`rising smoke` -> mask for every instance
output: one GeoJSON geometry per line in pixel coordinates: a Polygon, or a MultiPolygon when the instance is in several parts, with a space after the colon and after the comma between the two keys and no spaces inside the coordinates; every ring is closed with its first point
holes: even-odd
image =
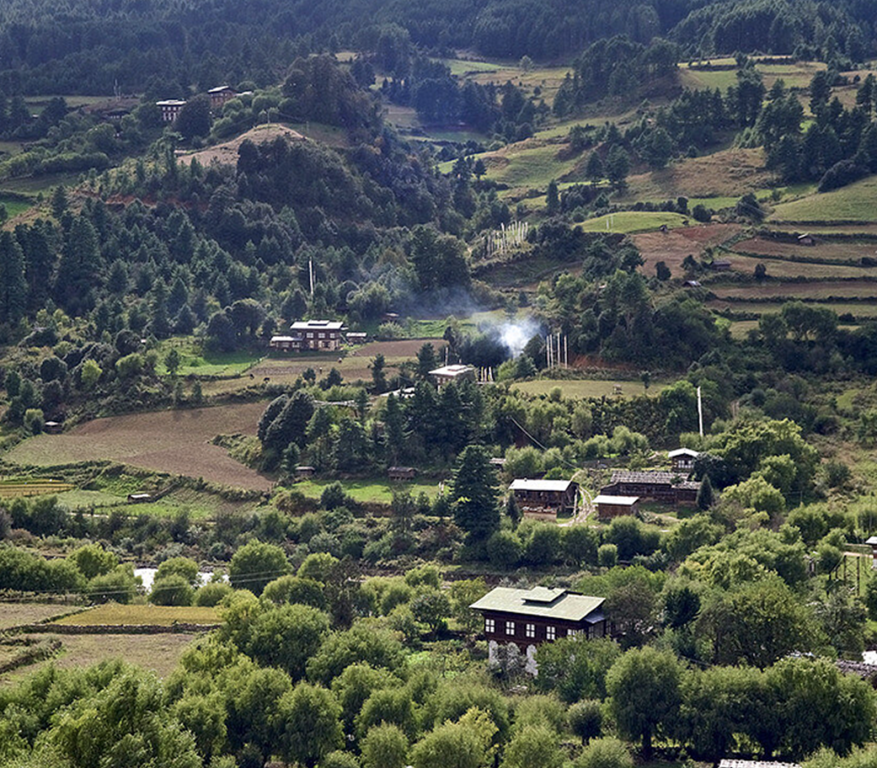
{"type": "Polygon", "coordinates": [[[525,346],[532,337],[540,332],[540,325],[530,318],[525,319],[502,323],[497,329],[500,339],[509,351],[510,356],[513,358],[518,357],[522,353],[525,346]]]}

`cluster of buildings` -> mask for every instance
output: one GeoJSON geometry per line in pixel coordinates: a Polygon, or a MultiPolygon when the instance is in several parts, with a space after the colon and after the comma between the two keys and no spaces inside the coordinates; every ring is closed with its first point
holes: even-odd
{"type": "MultiPolygon", "coordinates": [[[[210,101],[211,110],[218,112],[226,102],[240,95],[244,95],[249,92],[239,92],[227,85],[222,85],[211,89],[206,93],[210,101]]],[[[155,102],[161,111],[161,118],[163,122],[171,122],[175,121],[183,107],[187,102],[183,100],[172,99],[155,102]]]]}

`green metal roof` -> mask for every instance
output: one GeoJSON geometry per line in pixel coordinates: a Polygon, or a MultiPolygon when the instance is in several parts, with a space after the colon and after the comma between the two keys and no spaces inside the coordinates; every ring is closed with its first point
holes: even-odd
{"type": "Polygon", "coordinates": [[[540,586],[529,590],[497,587],[469,607],[479,611],[493,611],[537,617],[570,621],[581,621],[599,608],[604,603],[604,598],[583,595],[562,589],[548,589],[540,586]]]}

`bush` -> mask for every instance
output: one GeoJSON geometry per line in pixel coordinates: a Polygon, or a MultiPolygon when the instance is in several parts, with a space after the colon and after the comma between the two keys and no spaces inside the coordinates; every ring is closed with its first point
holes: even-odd
{"type": "Polygon", "coordinates": [[[194,595],[193,604],[202,607],[215,607],[229,594],[233,591],[231,586],[225,582],[210,582],[196,591],[194,595]]]}
{"type": "Polygon", "coordinates": [[[617,739],[608,737],[593,741],[574,764],[576,768],[633,768],[634,764],[631,755],[624,743],[617,739]]]}
{"type": "Polygon", "coordinates": [[[517,536],[512,531],[496,531],[487,542],[487,551],[490,562],[496,567],[513,567],[520,561],[523,553],[523,547],[517,536]]]}
{"type": "Polygon", "coordinates": [[[603,715],[600,702],[595,700],[582,700],[572,705],[568,711],[568,719],[570,730],[581,739],[583,744],[587,744],[590,740],[599,737],[602,731],[603,715]]]}
{"type": "Polygon", "coordinates": [[[42,410],[38,409],[27,409],[24,416],[23,423],[26,430],[34,435],[39,434],[43,431],[44,425],[44,415],[42,410]]]}
{"type": "Polygon", "coordinates": [[[602,544],[598,550],[598,563],[600,567],[610,568],[614,567],[618,561],[618,548],[613,544],[602,544]]]}
{"type": "Polygon", "coordinates": [[[183,576],[177,573],[173,573],[160,578],[156,578],[149,596],[149,601],[155,605],[170,606],[187,606],[192,604],[194,591],[188,580],[183,576]]]}

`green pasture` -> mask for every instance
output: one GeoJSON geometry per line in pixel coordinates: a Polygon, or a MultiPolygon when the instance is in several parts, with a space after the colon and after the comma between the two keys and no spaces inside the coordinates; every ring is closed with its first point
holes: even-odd
{"type": "Polygon", "coordinates": [[[877,222],[877,176],[872,176],[842,188],[824,193],[817,193],[792,202],[777,205],[769,220],[775,221],[804,222],[856,221],[872,223],[877,222]]]}
{"type": "Polygon", "coordinates": [[[438,59],[436,60],[450,68],[452,76],[463,76],[475,73],[490,72],[495,72],[504,69],[503,65],[484,61],[474,61],[459,59],[438,59]]]}
{"type": "Polygon", "coordinates": [[[669,229],[683,226],[686,221],[690,221],[690,217],[676,213],[666,212],[652,212],[626,211],[606,215],[591,219],[577,225],[582,230],[588,232],[606,232],[627,234],[654,230],[666,225],[669,229]]]}
{"type": "Polygon", "coordinates": [[[537,380],[517,383],[511,388],[527,394],[537,396],[548,395],[556,388],[560,389],[563,397],[567,399],[582,399],[608,397],[615,396],[615,388],[620,386],[622,396],[628,397],[645,395],[655,396],[668,386],[668,382],[661,382],[653,381],[647,390],[640,380],[598,380],[541,379],[537,380]]]}
{"type": "Polygon", "coordinates": [[[524,144],[508,148],[500,154],[488,156],[486,160],[488,169],[487,178],[506,184],[511,187],[544,188],[553,180],[566,175],[572,171],[580,160],[580,157],[563,160],[558,158],[558,153],[561,147],[553,144],[532,147],[524,144]]]}
{"type": "MultiPolygon", "coordinates": [[[[391,482],[386,478],[370,478],[368,479],[346,480],[341,481],[346,494],[353,498],[356,502],[368,504],[381,504],[388,505],[392,502],[393,492],[409,492],[412,496],[416,497],[422,492],[431,498],[438,494],[438,485],[436,481],[417,480],[406,482],[391,482]]],[[[292,487],[297,491],[301,492],[307,498],[319,499],[326,487],[337,481],[333,479],[312,478],[296,482],[292,487]]]]}
{"type": "MultiPolygon", "coordinates": [[[[721,311],[726,310],[732,313],[758,315],[779,313],[783,302],[726,302],[719,300],[708,301],[706,306],[715,311],[721,311]]],[[[807,304],[810,306],[826,308],[831,310],[839,315],[849,314],[857,319],[870,320],[877,318],[877,304],[871,304],[864,302],[815,302],[807,304]]],[[[792,301],[795,299],[789,296],[788,301],[792,301]]]]}
{"type": "Polygon", "coordinates": [[[157,348],[159,355],[158,373],[165,375],[169,373],[164,363],[166,357],[172,348],[176,348],[181,358],[181,365],[177,372],[178,376],[198,375],[203,376],[231,376],[243,373],[261,360],[263,355],[242,351],[228,353],[203,351],[198,343],[191,337],[173,337],[160,343],[157,348]]]}

